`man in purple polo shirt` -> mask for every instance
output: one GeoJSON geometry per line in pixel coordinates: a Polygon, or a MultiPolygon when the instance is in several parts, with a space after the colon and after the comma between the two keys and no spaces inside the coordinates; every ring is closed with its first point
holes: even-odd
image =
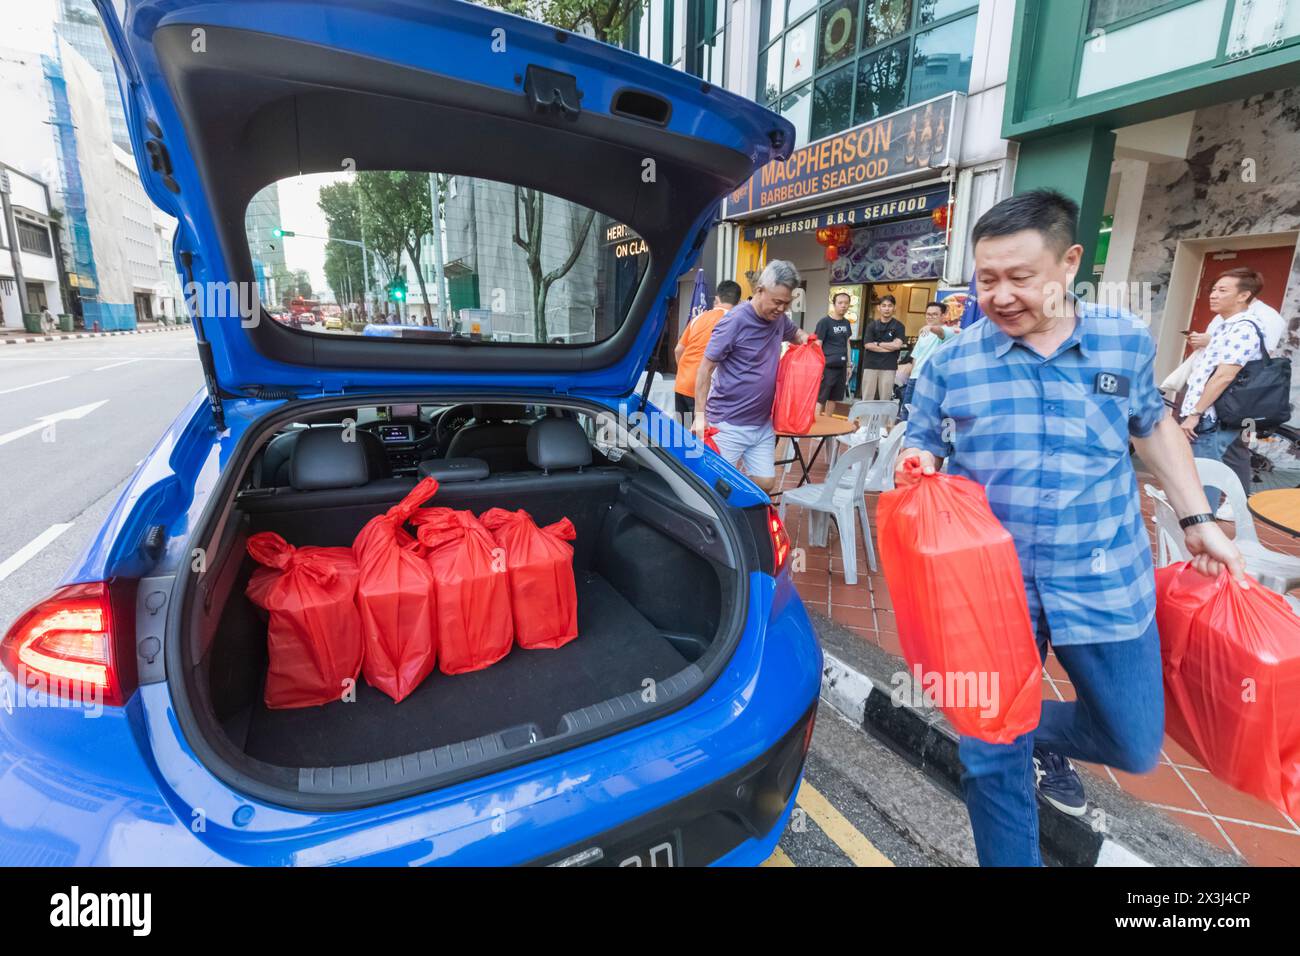
{"type": "Polygon", "coordinates": [[[796,327],[787,315],[800,276],[790,261],[773,260],[762,271],[751,300],[732,309],[714,329],[697,372],[695,392],[697,400],[693,431],[702,437],[708,424],[719,429],[714,439],[722,456],[733,465],[742,463],[751,480],[770,495],[775,485],[775,435],[771,421],[782,340],[807,343],[808,333],[796,327]]]}

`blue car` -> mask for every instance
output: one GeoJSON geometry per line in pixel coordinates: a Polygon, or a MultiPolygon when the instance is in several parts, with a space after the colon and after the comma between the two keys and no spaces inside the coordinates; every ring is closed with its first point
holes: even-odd
{"type": "Polygon", "coordinates": [[[347,0],[317,7],[275,0],[96,0],[114,51],[140,176],[154,203],[180,220],[175,245],[206,383],[139,467],[88,549],[50,596],[18,619],[0,643],[0,864],[151,865],[755,865],[770,855],[790,815],[811,737],[823,663],[814,632],[790,579],[791,544],[765,494],[647,402],[638,381],[655,363],[678,279],[695,261],[723,198],[793,147],[791,124],[750,101],[615,47],[470,4],[440,0],[347,0]],[[441,482],[430,506],[525,509],[539,522],[572,521],[579,636],[556,649],[523,649],[473,673],[433,674],[399,703],[360,680],[320,707],[272,707],[266,613],[247,599],[249,536],[272,530],[294,545],[344,546],[428,475],[441,482]],[[287,266],[312,271],[316,287],[380,313],[388,275],[409,278],[403,336],[388,338],[273,322],[262,303],[284,301],[273,277],[287,266]]]}

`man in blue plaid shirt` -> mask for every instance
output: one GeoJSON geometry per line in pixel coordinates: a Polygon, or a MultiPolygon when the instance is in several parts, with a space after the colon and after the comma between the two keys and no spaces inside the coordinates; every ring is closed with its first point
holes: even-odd
{"type": "Polygon", "coordinates": [[[929,360],[915,389],[905,448],[898,459],[897,484],[923,479],[902,470],[904,460],[919,458],[922,475],[932,474],[943,457],[951,473],[967,476],[985,486],[991,509],[1014,539],[1026,585],[1029,610],[1043,656],[1050,643],[1076,690],[1076,702],[1044,701],[1039,729],[1002,746],[962,737],[963,788],[981,865],[1040,865],[1035,790],[1065,812],[1083,815],[1087,800],[1069,757],[1143,773],[1155,765],[1163,738],[1163,694],[1159,640],[1155,629],[1153,563],[1128,450],[1130,439],[1179,514],[1196,568],[1214,576],[1224,567],[1244,580],[1242,556],[1214,522],[1186,438],[1166,409],[1153,377],[1154,345],[1147,328],[1127,312],[1090,305],[1067,294],[1084,251],[1075,241],[1078,207],[1061,194],[1041,189],[1008,199],[987,212],[973,228],[978,302],[984,317],[929,360]]]}

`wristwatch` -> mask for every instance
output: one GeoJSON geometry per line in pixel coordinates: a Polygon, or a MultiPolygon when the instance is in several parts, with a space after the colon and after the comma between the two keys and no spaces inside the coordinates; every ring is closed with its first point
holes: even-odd
{"type": "Polygon", "coordinates": [[[1180,528],[1186,529],[1194,525],[1211,522],[1215,520],[1214,514],[1207,512],[1198,514],[1190,515],[1179,520],[1179,524],[1180,528]]]}

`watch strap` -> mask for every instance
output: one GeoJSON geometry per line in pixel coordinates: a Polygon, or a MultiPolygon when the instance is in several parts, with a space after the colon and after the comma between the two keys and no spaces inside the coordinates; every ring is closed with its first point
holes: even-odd
{"type": "Polygon", "coordinates": [[[1190,515],[1179,520],[1179,527],[1185,529],[1198,524],[1212,522],[1216,519],[1212,513],[1207,512],[1198,514],[1190,515]]]}

